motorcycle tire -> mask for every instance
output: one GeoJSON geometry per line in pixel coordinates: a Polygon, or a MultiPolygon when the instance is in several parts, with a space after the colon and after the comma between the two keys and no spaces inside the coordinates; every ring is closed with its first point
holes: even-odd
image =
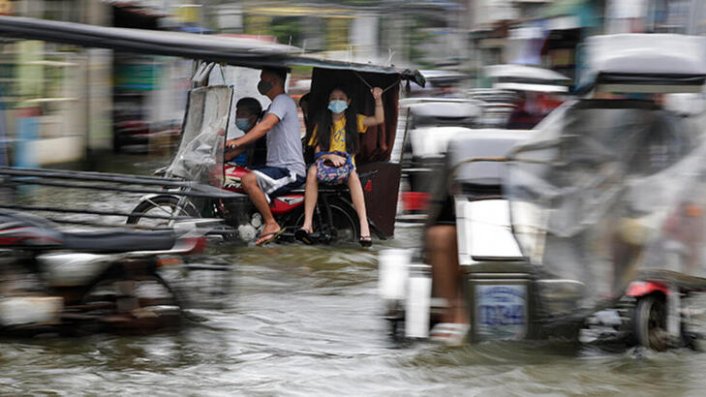
{"type": "Polygon", "coordinates": [[[173,220],[166,218],[167,217],[183,216],[188,217],[200,217],[199,212],[193,204],[188,201],[180,206],[180,197],[169,195],[160,195],[140,202],[131,212],[127,219],[126,224],[131,225],[138,225],[156,228],[170,226],[173,220]],[[166,216],[163,218],[152,218],[144,217],[144,215],[166,216]]]}
{"type": "Polygon", "coordinates": [[[667,310],[665,298],[663,296],[652,294],[638,299],[634,312],[633,323],[634,334],[638,345],[657,351],[665,351],[670,347],[669,335],[667,331],[667,310]]]}
{"type": "Polygon", "coordinates": [[[84,331],[91,330],[95,332],[104,331],[127,334],[145,334],[169,328],[175,328],[181,323],[183,306],[178,294],[159,274],[153,273],[129,278],[112,276],[102,277],[93,284],[82,298],[81,303],[82,313],[91,321],[84,321],[84,331]]]}
{"type": "MultiPolygon", "coordinates": [[[[355,243],[359,237],[359,225],[358,218],[354,210],[348,204],[338,201],[334,201],[329,204],[332,219],[329,221],[325,210],[321,208],[320,214],[315,214],[313,221],[313,226],[314,232],[312,236],[316,242],[323,244],[346,243],[355,243]]],[[[295,231],[303,225],[304,215],[303,210],[296,219],[295,224],[295,231]]]]}

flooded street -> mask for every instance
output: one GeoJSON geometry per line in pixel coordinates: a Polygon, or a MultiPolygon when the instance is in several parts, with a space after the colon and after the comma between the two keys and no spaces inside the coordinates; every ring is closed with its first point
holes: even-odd
{"type": "MultiPolygon", "coordinates": [[[[88,395],[293,396],[411,396],[445,395],[462,396],[701,396],[706,385],[706,354],[683,350],[666,353],[648,353],[639,357],[632,352],[612,353],[547,343],[489,343],[452,349],[425,343],[397,346],[387,337],[382,305],[377,296],[376,251],[386,247],[413,246],[419,237],[419,227],[398,227],[395,240],[376,242],[372,250],[363,250],[356,246],[323,247],[286,244],[257,247],[220,246],[214,249],[215,254],[233,265],[232,284],[219,309],[195,309],[186,327],[178,332],[136,337],[97,335],[88,337],[4,340],[0,358],[0,395],[39,395],[62,396],[88,395]]],[[[111,171],[146,173],[162,163],[130,156],[113,160],[111,171]]]]}

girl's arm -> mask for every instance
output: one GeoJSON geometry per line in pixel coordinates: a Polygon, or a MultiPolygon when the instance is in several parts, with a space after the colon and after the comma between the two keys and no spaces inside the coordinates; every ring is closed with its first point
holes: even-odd
{"type": "Polygon", "coordinates": [[[371,91],[371,92],[375,101],[375,112],[374,116],[368,116],[363,120],[363,124],[367,127],[381,124],[385,122],[384,115],[384,110],[383,106],[382,97],[383,92],[381,88],[375,86],[371,91]]]}

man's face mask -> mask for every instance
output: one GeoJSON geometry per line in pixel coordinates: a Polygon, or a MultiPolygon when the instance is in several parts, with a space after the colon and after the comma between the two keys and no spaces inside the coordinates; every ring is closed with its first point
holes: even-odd
{"type": "Polygon", "coordinates": [[[262,95],[266,95],[272,88],[273,84],[267,81],[262,80],[258,82],[257,88],[258,92],[262,95]]]}
{"type": "Polygon", "coordinates": [[[337,113],[341,113],[347,109],[348,105],[346,101],[342,100],[333,100],[329,102],[328,109],[334,113],[339,114],[337,113]]]}
{"type": "Polygon", "coordinates": [[[251,123],[249,118],[236,118],[235,123],[237,128],[245,132],[249,130],[251,126],[251,123]]]}

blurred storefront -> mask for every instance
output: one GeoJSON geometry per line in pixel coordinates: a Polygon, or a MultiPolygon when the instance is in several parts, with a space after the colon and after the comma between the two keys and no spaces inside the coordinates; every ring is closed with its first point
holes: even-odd
{"type": "MultiPolygon", "coordinates": [[[[150,134],[164,130],[172,131],[180,123],[185,102],[191,63],[178,59],[163,57],[144,57],[101,49],[85,48],[48,42],[28,41],[15,41],[0,43],[0,141],[7,144],[0,147],[0,163],[5,164],[7,159],[21,166],[38,166],[80,160],[91,154],[113,149],[133,141],[143,144],[150,134]]],[[[137,1],[67,0],[0,0],[0,12],[6,14],[107,26],[148,29],[162,29],[168,14],[137,1]]],[[[189,19],[195,12],[172,18],[169,27],[175,29],[201,25],[189,19]]]]}
{"type": "Polygon", "coordinates": [[[476,18],[476,25],[470,37],[478,54],[478,73],[483,66],[505,63],[536,65],[546,67],[573,79],[576,78],[581,56],[580,43],[588,35],[599,33],[602,28],[603,1],[581,0],[530,0],[514,1],[492,0],[481,0],[474,2],[477,15],[485,10],[492,11],[476,18]]]}
{"type": "MultiPolygon", "coordinates": [[[[110,148],[110,52],[103,50],[85,50],[66,45],[25,40],[4,43],[0,45],[2,56],[0,63],[0,112],[2,112],[0,132],[4,132],[8,157],[1,156],[20,166],[35,166],[76,160],[84,157],[87,147],[110,148]]],[[[1,1],[0,7],[5,14],[50,19],[101,24],[105,22],[105,4],[98,2],[59,0],[51,1],[29,0],[1,1]]]]}
{"type": "Polygon", "coordinates": [[[602,33],[603,25],[603,5],[602,1],[578,0],[559,0],[550,5],[543,14],[541,22],[547,32],[546,39],[542,47],[541,52],[543,59],[543,65],[570,78],[576,83],[579,77],[583,53],[580,44],[585,38],[591,35],[602,33]]]}
{"type": "MultiPolygon", "coordinates": [[[[113,65],[113,78],[112,147],[114,151],[133,150],[141,151],[150,150],[150,146],[169,144],[182,119],[182,114],[186,101],[186,92],[189,88],[191,61],[159,56],[148,56],[119,52],[114,52],[113,65]]],[[[135,3],[112,3],[113,26],[117,27],[156,30],[165,28],[196,33],[207,33],[211,31],[202,26],[202,6],[184,3],[173,8],[170,15],[158,9],[135,3]],[[166,24],[162,21],[170,17],[170,22],[166,24]]]]}

